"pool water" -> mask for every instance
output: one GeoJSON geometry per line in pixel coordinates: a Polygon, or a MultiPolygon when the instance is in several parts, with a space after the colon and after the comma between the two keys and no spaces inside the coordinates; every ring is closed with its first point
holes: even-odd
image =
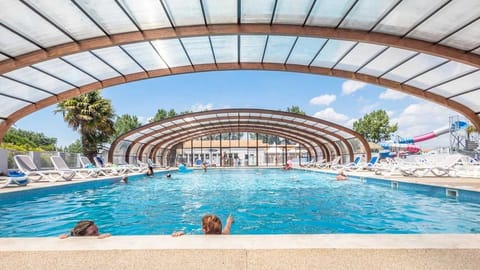
{"type": "Polygon", "coordinates": [[[56,236],[69,231],[78,220],[91,219],[97,223],[101,232],[108,232],[114,235],[137,235],[168,234],[180,230],[194,234],[201,234],[201,217],[208,213],[216,213],[224,222],[229,214],[233,214],[235,221],[232,228],[232,234],[313,234],[336,233],[415,233],[480,233],[480,204],[464,202],[445,197],[434,197],[414,191],[402,191],[374,185],[364,184],[359,180],[335,181],[333,175],[299,170],[284,171],[279,169],[212,169],[205,172],[200,170],[189,173],[172,172],[172,179],[166,179],[164,173],[158,173],[153,177],[131,177],[129,184],[113,183],[63,186],[54,190],[45,189],[32,192],[25,192],[24,196],[0,194],[0,237],[31,237],[56,236]]]}

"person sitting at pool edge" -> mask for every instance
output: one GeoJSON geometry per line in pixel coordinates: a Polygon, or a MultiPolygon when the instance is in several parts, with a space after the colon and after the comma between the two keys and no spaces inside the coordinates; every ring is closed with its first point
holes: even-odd
{"type": "MultiPolygon", "coordinates": [[[[215,215],[211,214],[207,214],[202,217],[202,230],[206,235],[211,234],[230,234],[231,231],[231,227],[234,221],[233,216],[230,214],[227,219],[225,227],[224,227],[222,231],[222,223],[219,217],[215,215]]],[[[185,234],[185,232],[181,231],[177,232],[174,232],[171,236],[176,237],[181,236],[185,234]]]]}
{"type": "Polygon", "coordinates": [[[76,226],[70,231],[70,235],[66,234],[60,235],[60,239],[64,239],[69,237],[70,236],[97,236],[97,238],[102,239],[103,239],[108,237],[112,235],[108,233],[102,234],[100,234],[98,228],[94,222],[89,220],[84,220],[77,222],[76,226]]]}
{"type": "Polygon", "coordinates": [[[153,167],[149,165],[146,173],[147,176],[153,176],[154,174],[153,167]]]}
{"type": "Polygon", "coordinates": [[[347,180],[348,178],[348,176],[344,174],[345,173],[341,170],[340,170],[336,177],[337,182],[338,181],[347,180]]]}

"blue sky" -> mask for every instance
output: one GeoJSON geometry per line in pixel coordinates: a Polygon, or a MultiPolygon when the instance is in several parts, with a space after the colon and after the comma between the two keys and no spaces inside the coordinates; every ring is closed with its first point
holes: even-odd
{"type": "MultiPolygon", "coordinates": [[[[283,110],[293,105],[298,106],[310,116],[317,117],[352,128],[353,122],[373,110],[382,109],[388,112],[392,123],[399,123],[398,135],[404,137],[414,137],[448,125],[450,116],[458,115],[457,113],[433,103],[381,87],[360,82],[332,77],[298,73],[267,71],[217,71],[178,75],[144,80],[107,88],[102,91],[103,97],[111,100],[116,114],[120,115],[125,114],[136,115],[144,123],[161,108],[174,109],[178,112],[188,110],[195,111],[209,109],[234,108],[255,108],[283,110]]],[[[58,145],[66,146],[80,137],[63,120],[61,114],[53,114],[54,106],[50,106],[18,121],[15,126],[22,129],[41,132],[50,137],[58,137],[58,145]]],[[[448,134],[420,144],[421,147],[449,146],[448,134]]]]}

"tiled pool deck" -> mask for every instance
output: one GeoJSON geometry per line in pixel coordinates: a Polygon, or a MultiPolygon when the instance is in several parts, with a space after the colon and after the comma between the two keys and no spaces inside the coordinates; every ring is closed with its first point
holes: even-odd
{"type": "MultiPolygon", "coordinates": [[[[324,269],[479,269],[480,261],[480,234],[469,234],[379,235],[340,234],[336,235],[327,234],[323,235],[245,235],[213,236],[189,235],[176,238],[169,236],[113,236],[107,239],[85,238],[71,238],[63,240],[54,237],[42,238],[0,238],[0,269],[163,269],[324,269]]],[[[464,190],[480,191],[480,178],[432,177],[379,177],[370,172],[356,172],[351,174],[361,178],[374,179],[383,179],[411,183],[425,184],[464,190]]],[[[62,185],[66,182],[55,183],[33,183],[25,187],[0,189],[0,193],[49,186],[62,185]]],[[[76,180],[76,182],[93,180],[76,180]]]]}

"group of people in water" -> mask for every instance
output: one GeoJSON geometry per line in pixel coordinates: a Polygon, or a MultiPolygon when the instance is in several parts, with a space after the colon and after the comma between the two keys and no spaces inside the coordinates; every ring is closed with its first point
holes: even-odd
{"type": "MultiPolygon", "coordinates": [[[[227,219],[224,227],[222,229],[222,224],[221,219],[217,216],[213,214],[207,214],[202,217],[202,230],[204,234],[230,234],[232,225],[234,222],[233,216],[230,214],[227,219]]],[[[100,239],[106,238],[112,235],[107,233],[100,234],[99,230],[94,221],[88,220],[83,220],[78,222],[69,234],[64,234],[60,235],[61,240],[70,237],[95,236],[100,239]]],[[[172,232],[172,236],[175,237],[181,236],[187,234],[183,231],[172,232]]]]}

